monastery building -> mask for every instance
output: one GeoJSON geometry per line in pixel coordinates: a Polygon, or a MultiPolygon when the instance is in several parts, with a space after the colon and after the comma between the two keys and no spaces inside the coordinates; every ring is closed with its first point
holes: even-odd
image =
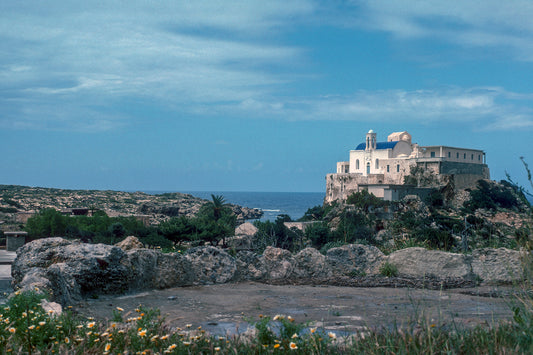
{"type": "Polygon", "coordinates": [[[407,132],[394,132],[387,137],[387,141],[378,142],[376,133],[371,130],[366,134],[365,141],[349,152],[349,161],[338,162],[336,173],[326,175],[326,195],[325,202],[330,203],[339,199],[345,200],[350,194],[365,189],[379,197],[389,200],[397,200],[408,194],[419,194],[415,190],[421,186],[404,184],[404,177],[410,174],[412,168],[419,167],[421,171],[434,175],[437,182],[452,181],[456,188],[474,187],[478,179],[489,179],[490,176],[485,154],[483,150],[442,146],[420,146],[412,141],[411,135],[407,132]]]}

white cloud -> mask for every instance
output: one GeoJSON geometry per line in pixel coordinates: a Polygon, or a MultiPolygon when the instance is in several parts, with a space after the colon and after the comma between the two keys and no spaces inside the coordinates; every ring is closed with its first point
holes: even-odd
{"type": "Polygon", "coordinates": [[[511,49],[509,55],[516,59],[526,61],[533,61],[533,2],[526,0],[507,1],[493,0],[476,1],[454,0],[445,1],[435,0],[416,1],[394,0],[356,0],[344,20],[346,25],[363,26],[370,29],[388,32],[401,39],[433,38],[465,46],[511,49]]]}
{"type": "Polygon", "coordinates": [[[447,122],[458,124],[470,124],[478,129],[484,129],[495,130],[533,127],[533,108],[529,106],[532,94],[520,94],[508,92],[501,88],[495,87],[462,88],[456,87],[446,87],[441,89],[408,91],[402,90],[360,91],[352,95],[327,96],[282,102],[256,102],[252,105],[247,104],[239,106],[240,114],[246,116],[252,111],[256,112],[260,106],[263,117],[274,117],[291,120],[350,120],[364,122],[397,122],[429,124],[447,122]],[[271,109],[275,106],[283,109],[271,109]]]}
{"type": "MultiPolygon", "coordinates": [[[[287,2],[278,1],[258,2],[240,1],[228,3],[215,1],[195,2],[182,2],[166,1],[155,4],[142,2],[128,2],[127,6],[97,2],[66,4],[62,1],[51,1],[43,5],[10,2],[0,4],[0,80],[0,105],[10,100],[11,107],[0,116],[0,125],[6,126],[34,125],[36,120],[21,115],[27,105],[50,114],[39,119],[50,122],[44,126],[58,127],[65,123],[64,113],[54,112],[46,107],[51,102],[64,111],[72,107],[72,122],[65,126],[75,125],[79,114],[73,102],[89,102],[92,107],[102,106],[123,97],[133,97],[177,107],[184,111],[202,111],[202,106],[217,102],[233,102],[268,94],[273,87],[291,79],[264,69],[273,66],[292,67],[301,55],[301,48],[276,44],[273,34],[291,25],[291,20],[307,14],[313,9],[307,0],[287,2]]],[[[93,111],[83,121],[97,116],[97,109],[93,111]]],[[[115,126],[96,121],[104,129],[115,126]]]]}

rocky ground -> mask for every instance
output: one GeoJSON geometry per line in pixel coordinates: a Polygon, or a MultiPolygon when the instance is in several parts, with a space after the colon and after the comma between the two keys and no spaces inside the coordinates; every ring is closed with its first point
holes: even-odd
{"type": "MultiPolygon", "coordinates": [[[[46,208],[54,208],[60,210],[72,208],[87,208],[104,210],[110,216],[149,215],[151,224],[156,224],[170,217],[179,216],[192,217],[199,211],[200,207],[208,201],[188,194],[178,193],[168,193],[156,195],[152,195],[141,192],[132,192],[93,190],[72,190],[21,186],[13,185],[0,185],[0,223],[5,225],[16,224],[16,214],[22,212],[37,212],[46,208]]],[[[234,205],[230,205],[240,220],[261,218],[262,214],[261,210],[234,205]]]]}
{"type": "Polygon", "coordinates": [[[511,295],[512,288],[491,286],[437,290],[405,288],[316,286],[308,285],[270,285],[252,282],[235,283],[174,288],[144,292],[120,296],[102,296],[97,299],[89,299],[76,305],[73,309],[81,314],[99,319],[109,319],[117,306],[123,308],[125,317],[135,316],[135,309],[140,305],[161,310],[169,326],[185,328],[188,323],[195,328],[200,326],[212,333],[223,335],[245,331],[250,325],[249,320],[257,321],[260,315],[272,317],[277,314],[289,315],[299,322],[310,322],[310,326],[319,326],[338,333],[359,331],[368,328],[389,328],[395,325],[409,326],[411,321],[420,320],[426,321],[428,327],[433,324],[449,328],[458,327],[488,326],[512,319],[511,304],[518,299],[511,295]]]}

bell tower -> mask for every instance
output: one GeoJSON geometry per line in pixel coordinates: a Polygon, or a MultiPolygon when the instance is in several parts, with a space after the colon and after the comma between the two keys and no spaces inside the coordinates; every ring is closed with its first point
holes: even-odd
{"type": "Polygon", "coordinates": [[[377,139],[376,141],[377,134],[372,130],[370,130],[366,135],[366,143],[365,150],[367,151],[374,150],[376,149],[377,139]]]}

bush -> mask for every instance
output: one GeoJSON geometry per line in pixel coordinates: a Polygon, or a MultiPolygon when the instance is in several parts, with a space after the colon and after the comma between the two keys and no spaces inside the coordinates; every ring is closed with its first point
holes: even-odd
{"type": "Polygon", "coordinates": [[[388,262],[385,262],[380,266],[379,271],[380,274],[387,277],[397,277],[399,274],[398,270],[396,266],[388,262]]]}

